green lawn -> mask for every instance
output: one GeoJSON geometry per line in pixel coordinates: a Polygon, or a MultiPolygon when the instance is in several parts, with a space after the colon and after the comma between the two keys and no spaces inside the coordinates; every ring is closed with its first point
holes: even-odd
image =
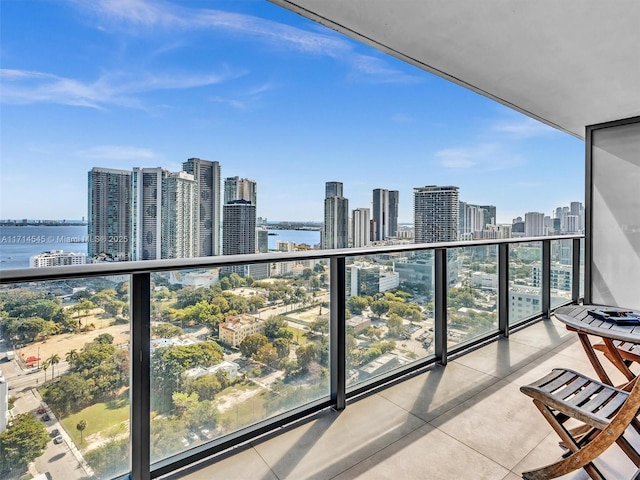
{"type": "Polygon", "coordinates": [[[86,442],[80,443],[80,432],[76,427],[81,420],[86,420],[86,427],[82,434],[83,440],[92,434],[106,431],[110,428],[123,422],[129,420],[129,393],[128,391],[108,402],[98,403],[84,409],[61,420],[61,422],[65,430],[72,438],[75,444],[81,448],[86,446],[86,442]]]}

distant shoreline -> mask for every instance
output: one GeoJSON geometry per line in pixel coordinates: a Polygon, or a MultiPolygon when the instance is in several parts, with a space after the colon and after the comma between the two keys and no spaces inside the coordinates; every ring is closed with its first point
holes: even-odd
{"type": "Polygon", "coordinates": [[[78,220],[41,220],[0,220],[0,227],[19,227],[26,226],[24,227],[33,226],[39,227],[44,226],[87,226],[87,222],[82,221],[78,220]]]}

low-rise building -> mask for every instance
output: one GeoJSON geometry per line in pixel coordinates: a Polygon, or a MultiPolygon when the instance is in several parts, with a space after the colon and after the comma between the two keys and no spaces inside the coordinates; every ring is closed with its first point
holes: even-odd
{"type": "Polygon", "coordinates": [[[265,329],[264,321],[258,318],[248,315],[238,315],[236,316],[229,316],[224,323],[219,325],[219,339],[223,342],[233,347],[237,347],[248,335],[255,334],[263,334],[265,329]]]}
{"type": "Polygon", "coordinates": [[[81,265],[86,263],[86,254],[79,252],[65,252],[62,250],[50,250],[37,255],[30,257],[30,267],[35,268],[74,265],[81,265]]]}
{"type": "Polygon", "coordinates": [[[356,334],[360,332],[370,326],[371,326],[371,322],[370,318],[360,315],[356,315],[346,320],[346,327],[352,327],[356,334]]]}
{"type": "Polygon", "coordinates": [[[230,380],[234,380],[238,377],[239,365],[234,362],[226,361],[226,360],[218,364],[207,368],[199,366],[189,369],[184,372],[184,375],[191,378],[197,378],[204,375],[210,375],[215,374],[221,371],[227,374],[230,380]]]}

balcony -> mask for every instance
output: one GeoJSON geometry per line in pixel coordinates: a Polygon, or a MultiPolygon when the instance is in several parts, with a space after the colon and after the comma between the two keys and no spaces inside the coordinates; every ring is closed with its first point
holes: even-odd
{"type": "MultiPolygon", "coordinates": [[[[561,453],[556,436],[529,399],[519,391],[519,387],[541,377],[558,365],[595,375],[575,335],[553,318],[546,319],[448,363],[446,367],[436,366],[425,372],[409,376],[400,383],[348,403],[344,411],[325,411],[307,422],[266,438],[250,442],[244,448],[233,451],[224,459],[195,466],[171,477],[192,480],[213,478],[296,479],[375,479],[390,478],[469,479],[516,480],[521,478],[521,473],[553,462],[561,453]]],[[[596,463],[607,478],[631,478],[636,470],[625,455],[613,447],[596,463]]],[[[562,479],[588,479],[583,470],[562,479]]]]}
{"type": "MultiPolygon", "coordinates": [[[[82,453],[78,458],[85,472],[92,476],[95,464],[106,478],[128,473],[121,456],[130,457],[130,476],[135,479],[211,475],[227,468],[228,478],[380,478],[402,471],[401,478],[412,478],[428,464],[429,478],[464,478],[463,472],[477,472],[472,478],[517,478],[520,469],[550,461],[558,452],[549,428],[518,387],[556,366],[572,367],[583,372],[592,372],[575,338],[549,317],[554,307],[580,299],[581,238],[563,236],[289,253],[121,263],[2,272],[3,291],[26,285],[30,291],[52,290],[56,282],[80,282],[88,285],[107,276],[129,279],[130,321],[123,322],[129,342],[128,354],[131,370],[124,380],[94,401],[79,397],[76,404],[62,403],[46,388],[61,388],[66,370],[50,371],[47,387],[40,391],[38,381],[20,378],[21,394],[41,395],[58,406],[44,405],[66,429],[66,444],[82,453]],[[202,408],[197,419],[184,416],[189,408],[190,374],[187,369],[159,370],[157,351],[170,352],[173,347],[151,342],[151,333],[161,322],[157,284],[169,273],[245,265],[283,265],[297,262],[319,262],[327,276],[328,289],[312,292],[321,305],[299,302],[297,312],[329,310],[328,333],[309,323],[298,331],[286,364],[270,364],[266,357],[231,348],[224,349],[224,359],[240,363],[244,384],[231,382],[228,389],[194,399],[202,408]],[[361,332],[346,307],[358,308],[349,298],[367,295],[365,278],[378,278],[414,260],[424,276],[403,285],[416,290],[404,300],[387,297],[395,306],[376,313],[371,303],[360,316],[373,327],[361,332]],[[123,419],[96,433],[95,420],[90,420],[86,443],[77,425],[104,403],[104,416],[123,415],[123,419]],[[118,461],[105,466],[108,453],[88,446],[97,434],[123,449],[118,461]],[[570,291],[553,288],[551,271],[563,262],[570,273],[570,291]],[[306,344],[302,336],[326,347],[326,357],[319,351],[306,368],[299,366],[306,344]],[[494,273],[495,282],[474,278],[476,269],[494,273]],[[462,306],[460,292],[472,296],[479,307],[462,306]],[[517,277],[525,264],[528,278],[517,277]],[[200,468],[197,462],[214,462],[200,468]]],[[[100,343],[101,318],[95,317],[93,326],[75,332],[100,343]]],[[[57,355],[66,358],[72,373],[82,374],[64,339],[57,355]]],[[[290,318],[292,306],[276,303],[259,308],[258,318],[272,309],[290,318]]],[[[39,353],[56,339],[37,342],[39,353]]],[[[79,328],[89,321],[76,309],[79,328]]],[[[191,344],[205,345],[212,337],[207,335],[191,344]]],[[[47,369],[35,375],[47,381],[47,369]]],[[[35,345],[21,347],[23,352],[34,351],[35,345]]]]}

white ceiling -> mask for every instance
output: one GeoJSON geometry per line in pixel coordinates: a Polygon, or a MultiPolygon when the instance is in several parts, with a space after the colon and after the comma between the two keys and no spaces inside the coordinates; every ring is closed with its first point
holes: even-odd
{"type": "Polygon", "coordinates": [[[270,0],[275,3],[433,73],[462,85],[564,131],[583,138],[586,126],[640,115],[640,0],[270,0]]]}

